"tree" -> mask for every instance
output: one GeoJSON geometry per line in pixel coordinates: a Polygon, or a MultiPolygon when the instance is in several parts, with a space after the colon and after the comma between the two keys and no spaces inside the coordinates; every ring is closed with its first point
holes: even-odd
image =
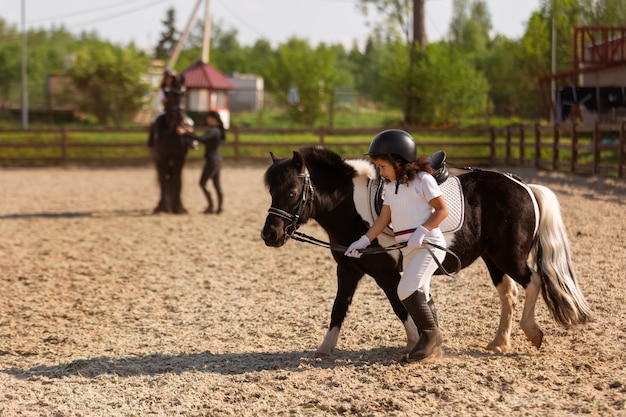
{"type": "Polygon", "coordinates": [[[412,37],[411,29],[412,11],[413,0],[360,0],[360,7],[363,14],[368,15],[370,6],[378,12],[377,15],[382,17],[381,21],[372,23],[375,28],[385,28],[385,30],[379,29],[374,29],[375,34],[384,32],[389,38],[399,38],[403,39],[405,44],[409,44],[412,37]]]}
{"type": "Polygon", "coordinates": [[[177,32],[175,25],[175,9],[172,7],[166,11],[166,19],[162,22],[165,27],[163,32],[162,32],[154,53],[154,57],[158,59],[167,60],[172,52],[174,47],[178,41],[177,32]]]}
{"type": "MultiPolygon", "coordinates": [[[[29,106],[42,108],[47,105],[46,96],[47,75],[63,73],[67,63],[67,57],[76,45],[76,41],[72,35],[63,28],[54,28],[49,31],[41,30],[28,30],[27,35],[27,51],[29,106]]],[[[20,99],[21,69],[21,34],[14,28],[8,26],[0,18],[0,102],[7,102],[19,103],[20,99]]]]}
{"type": "Polygon", "coordinates": [[[586,12],[586,18],[587,24],[592,25],[617,26],[623,26],[626,21],[626,0],[583,0],[584,7],[583,8],[586,12]]]}
{"type": "Polygon", "coordinates": [[[76,53],[74,62],[68,70],[68,74],[77,90],[82,93],[77,98],[83,111],[94,114],[99,123],[104,125],[110,122],[117,126],[131,119],[141,107],[142,101],[149,91],[149,87],[141,79],[141,75],[145,73],[148,63],[148,58],[142,53],[131,46],[124,48],[106,43],[97,39],[92,39],[88,42],[83,42],[76,53]]]}
{"type": "Polygon", "coordinates": [[[295,122],[304,124],[311,127],[322,113],[322,103],[327,103],[329,93],[334,87],[338,74],[335,54],[328,48],[323,45],[318,46],[315,50],[311,48],[307,41],[294,38],[289,39],[285,44],[280,45],[270,66],[272,70],[273,77],[267,80],[269,86],[273,91],[278,102],[286,106],[288,117],[295,122]],[[297,91],[298,100],[294,100],[294,91],[297,91]]]}
{"type": "Polygon", "coordinates": [[[489,84],[483,74],[477,70],[472,62],[465,59],[462,53],[444,43],[429,44],[424,59],[419,61],[414,75],[415,87],[420,93],[417,105],[418,124],[432,125],[484,115],[489,107],[489,84]]]}
{"type": "Polygon", "coordinates": [[[470,58],[475,60],[478,65],[480,60],[486,53],[489,46],[489,32],[492,27],[491,18],[487,7],[483,0],[478,0],[474,1],[468,0],[453,0],[453,16],[449,27],[450,39],[450,43],[470,58]]]}

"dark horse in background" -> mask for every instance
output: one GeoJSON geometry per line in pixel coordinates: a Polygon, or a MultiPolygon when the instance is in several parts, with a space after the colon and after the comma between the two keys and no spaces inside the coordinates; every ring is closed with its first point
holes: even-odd
{"type": "Polygon", "coordinates": [[[178,214],[183,214],[187,212],[181,201],[182,181],[182,170],[188,150],[191,145],[191,141],[177,132],[177,128],[184,127],[185,118],[183,102],[184,94],[184,78],[181,74],[174,78],[171,87],[166,91],[166,99],[165,110],[155,118],[150,128],[148,143],[156,166],[160,191],[160,199],[154,211],[155,213],[162,212],[178,214]]]}
{"type": "MultiPolygon", "coordinates": [[[[576,281],[572,267],[569,244],[557,197],[545,186],[527,185],[512,176],[496,172],[475,170],[458,176],[464,199],[464,217],[459,230],[445,235],[449,250],[457,255],[463,269],[480,257],[485,263],[501,300],[501,317],[496,336],[486,349],[501,353],[510,347],[512,314],[518,291],[516,282],[525,289],[524,308],[520,324],[527,338],[538,348],[542,345],[543,333],[535,320],[535,306],[540,291],[555,321],[565,326],[584,323],[591,318],[591,311],[576,281]]],[[[284,245],[300,225],[311,219],[316,220],[327,233],[331,244],[345,247],[365,233],[374,220],[371,210],[371,194],[365,190],[372,179],[379,178],[372,163],[364,160],[344,160],[334,152],[317,147],[307,147],[294,152],[292,158],[279,158],[271,154],[273,163],[265,172],[265,183],[271,196],[271,206],[261,234],[266,245],[276,247],[284,245]]],[[[407,352],[412,349],[419,337],[415,326],[398,297],[396,290],[401,274],[397,265],[397,251],[367,254],[359,258],[345,257],[342,250],[333,250],[332,255],[337,264],[338,287],[327,334],[315,353],[317,357],[329,356],[336,346],[341,328],[359,281],[366,274],[370,275],[385,293],[397,317],[403,322],[407,335],[407,352]]],[[[395,243],[393,235],[382,233],[371,245],[387,247],[395,243]]],[[[449,272],[458,268],[458,261],[448,253],[442,265],[449,272]]]]}

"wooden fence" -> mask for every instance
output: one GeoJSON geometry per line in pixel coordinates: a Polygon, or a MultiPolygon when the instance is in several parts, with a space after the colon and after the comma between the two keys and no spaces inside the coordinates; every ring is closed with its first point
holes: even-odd
{"type": "MultiPolygon", "coordinates": [[[[440,129],[406,128],[417,140],[419,153],[428,154],[442,148],[448,155],[448,162],[455,166],[525,166],[578,173],[622,177],[626,176],[626,121],[619,124],[596,124],[591,127],[576,125],[516,125],[503,128],[440,129]]],[[[99,165],[125,165],[150,163],[149,152],[145,145],[147,129],[89,129],[73,130],[63,127],[59,129],[21,130],[0,130],[0,166],[99,165]],[[116,140],[98,141],[80,139],[88,135],[105,135],[116,140]],[[132,140],[119,139],[129,136],[135,136],[132,140]]],[[[228,139],[221,149],[226,162],[238,163],[247,162],[267,164],[269,151],[289,157],[291,150],[308,145],[320,145],[335,150],[345,157],[361,157],[368,147],[369,140],[382,129],[365,128],[353,129],[328,128],[306,129],[254,129],[235,127],[228,132],[228,139]]],[[[190,152],[189,160],[201,161],[202,152],[190,152]]]]}

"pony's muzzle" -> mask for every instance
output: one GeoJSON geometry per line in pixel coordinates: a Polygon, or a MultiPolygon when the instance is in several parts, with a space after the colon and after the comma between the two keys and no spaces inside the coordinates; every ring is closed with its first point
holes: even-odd
{"type": "Polygon", "coordinates": [[[274,217],[269,215],[261,232],[261,237],[267,246],[274,247],[279,247],[284,245],[287,236],[284,231],[284,225],[282,220],[274,217]]]}

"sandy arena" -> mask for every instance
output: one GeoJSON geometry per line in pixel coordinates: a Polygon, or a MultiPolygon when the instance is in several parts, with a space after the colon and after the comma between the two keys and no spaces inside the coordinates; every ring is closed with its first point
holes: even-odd
{"type": "MultiPolygon", "coordinates": [[[[481,260],[454,277],[434,277],[432,288],[444,337],[445,357],[435,363],[402,365],[399,361],[405,345],[405,333],[381,290],[367,276],[362,280],[347,317],[336,352],[328,359],[315,359],[312,355],[324,337],[336,289],[335,265],[327,250],[294,241],[279,249],[265,247],[259,235],[271,200],[261,181],[265,166],[226,166],[222,172],[225,189],[225,211],[219,216],[202,214],[206,204],[197,183],[201,166],[185,166],[183,200],[189,215],[151,215],[159,193],[153,168],[3,168],[0,174],[0,416],[308,416],[573,416],[626,416],[626,181],[522,169],[507,169],[530,181],[549,186],[559,196],[572,247],[576,275],[596,317],[592,323],[570,329],[560,328],[549,315],[542,299],[537,304],[537,320],[546,335],[541,350],[534,349],[518,327],[524,295],[521,290],[514,317],[513,348],[509,353],[494,354],[484,350],[495,334],[499,318],[499,300],[481,260]]],[[[325,238],[320,226],[309,224],[302,231],[325,238]]]]}

